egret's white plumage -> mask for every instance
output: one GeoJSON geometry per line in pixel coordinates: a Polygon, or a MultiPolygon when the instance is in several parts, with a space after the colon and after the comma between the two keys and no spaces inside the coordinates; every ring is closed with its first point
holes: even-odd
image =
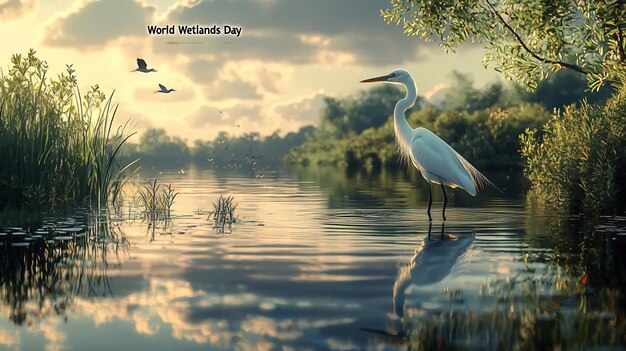
{"type": "MultiPolygon", "coordinates": [[[[421,127],[414,129],[408,123],[405,117],[405,112],[414,105],[417,97],[415,85],[412,77],[406,70],[397,69],[387,75],[363,80],[362,83],[375,82],[390,82],[404,85],[406,89],[406,96],[397,103],[394,109],[394,126],[395,134],[402,156],[408,160],[419,170],[426,181],[442,185],[442,190],[444,185],[453,188],[462,188],[474,197],[480,188],[492,183],[448,144],[428,129],[421,127]]],[[[444,188],[444,220],[445,218],[445,207],[447,200],[444,188]]],[[[428,213],[430,218],[430,207],[433,199],[429,196],[429,206],[428,213]]]]}

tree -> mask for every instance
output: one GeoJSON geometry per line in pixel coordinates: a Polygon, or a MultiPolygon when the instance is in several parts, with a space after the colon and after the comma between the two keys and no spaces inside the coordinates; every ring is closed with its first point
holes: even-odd
{"type": "MultiPolygon", "coordinates": [[[[320,121],[321,130],[334,136],[345,136],[351,133],[359,134],[366,129],[379,127],[384,124],[392,113],[391,109],[398,100],[402,98],[404,94],[398,87],[391,85],[380,85],[367,90],[364,90],[355,95],[343,99],[339,99],[328,97],[324,98],[325,106],[322,111],[320,121]]],[[[421,96],[416,104],[418,108],[422,101],[421,96]]]]}
{"type": "Polygon", "coordinates": [[[590,0],[428,0],[391,0],[391,8],[382,11],[381,15],[388,23],[394,22],[402,25],[407,35],[419,36],[428,41],[438,41],[447,50],[454,50],[459,44],[469,41],[485,45],[486,52],[483,61],[486,67],[491,64],[508,78],[516,80],[531,88],[537,88],[537,83],[552,73],[565,68],[585,75],[591,88],[596,91],[607,82],[617,81],[626,75],[626,8],[624,1],[590,0]]]}
{"type": "Polygon", "coordinates": [[[188,161],[190,157],[190,151],[185,142],[185,141],[178,137],[172,137],[168,135],[165,129],[159,128],[160,129],[150,128],[143,133],[140,140],[139,150],[143,157],[161,161],[165,160],[169,161],[184,162],[188,161]]]}
{"type": "Polygon", "coordinates": [[[483,90],[475,89],[473,80],[470,75],[461,73],[457,71],[452,71],[452,82],[446,94],[445,99],[442,104],[443,109],[473,112],[478,110],[482,110],[497,104],[505,97],[505,88],[502,83],[496,82],[491,84],[483,90]]]}
{"type": "Polygon", "coordinates": [[[588,90],[587,83],[583,75],[568,70],[564,70],[540,82],[532,94],[528,94],[527,100],[531,102],[536,102],[545,106],[550,112],[556,108],[561,109],[565,106],[585,100],[589,103],[604,103],[610,96],[613,91],[612,87],[606,85],[596,92],[591,92],[588,90]]]}

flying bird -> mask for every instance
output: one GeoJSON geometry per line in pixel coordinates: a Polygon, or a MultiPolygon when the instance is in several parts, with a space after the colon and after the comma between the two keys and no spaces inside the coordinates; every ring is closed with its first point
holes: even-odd
{"type": "Polygon", "coordinates": [[[148,69],[146,61],[141,58],[137,58],[137,66],[139,67],[132,72],[137,71],[144,73],[157,72],[157,70],[153,68],[148,69]]]}
{"type": "Polygon", "coordinates": [[[401,69],[397,69],[386,75],[362,80],[361,83],[378,82],[385,82],[401,84],[406,88],[406,96],[397,102],[394,109],[394,128],[396,138],[402,157],[413,164],[419,171],[429,185],[428,216],[431,221],[432,194],[431,183],[440,184],[444,195],[443,213],[443,220],[446,220],[445,211],[447,204],[447,197],[444,185],[453,188],[461,188],[467,191],[470,195],[475,196],[480,188],[490,185],[496,187],[472,165],[449,145],[435,134],[426,128],[420,127],[414,129],[408,123],[405,117],[405,112],[414,105],[417,97],[415,84],[409,72],[401,69]]]}
{"type": "Polygon", "coordinates": [[[169,89],[164,86],[165,85],[159,84],[159,86],[160,90],[155,91],[155,93],[165,93],[167,94],[172,92],[176,90],[174,89],[169,89]]]}

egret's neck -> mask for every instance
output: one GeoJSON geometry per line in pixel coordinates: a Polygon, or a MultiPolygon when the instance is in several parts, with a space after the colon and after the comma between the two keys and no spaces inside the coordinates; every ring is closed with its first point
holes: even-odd
{"type": "Polygon", "coordinates": [[[406,95],[403,99],[399,100],[394,109],[394,124],[395,134],[402,152],[405,156],[409,156],[411,145],[411,139],[413,135],[413,129],[408,123],[405,116],[405,111],[414,106],[417,96],[414,81],[410,80],[407,83],[403,84],[406,89],[406,95]]]}

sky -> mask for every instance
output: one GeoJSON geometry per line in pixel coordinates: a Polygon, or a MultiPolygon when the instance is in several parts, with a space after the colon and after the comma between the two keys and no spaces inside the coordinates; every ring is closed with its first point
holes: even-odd
{"type": "Polygon", "coordinates": [[[385,74],[396,68],[404,68],[413,74],[419,94],[429,96],[446,86],[452,69],[471,74],[479,87],[498,78],[497,73],[482,66],[483,49],[479,46],[465,46],[448,55],[437,45],[404,35],[400,26],[384,23],[379,11],[390,6],[388,0],[257,0],[0,0],[0,68],[8,69],[12,53],[27,53],[31,47],[49,64],[52,77],[63,71],[66,64],[73,64],[82,90],[97,83],[107,94],[115,90],[115,101],[119,104],[118,123],[130,119],[135,123],[134,130],[140,132],[148,128],[165,128],[168,133],[188,141],[212,139],[222,130],[234,136],[255,131],[267,136],[278,129],[283,134],[317,122],[324,96],[345,97],[367,87],[358,83],[362,79],[385,74]],[[151,25],[166,26],[197,25],[204,27],[218,26],[220,35],[149,35],[147,27],[151,25]],[[136,58],[141,58],[158,71],[150,73],[130,72],[136,68],[136,58]],[[159,83],[177,91],[168,94],[155,94],[159,83]],[[225,25],[241,28],[240,36],[225,33],[225,25]]]}

